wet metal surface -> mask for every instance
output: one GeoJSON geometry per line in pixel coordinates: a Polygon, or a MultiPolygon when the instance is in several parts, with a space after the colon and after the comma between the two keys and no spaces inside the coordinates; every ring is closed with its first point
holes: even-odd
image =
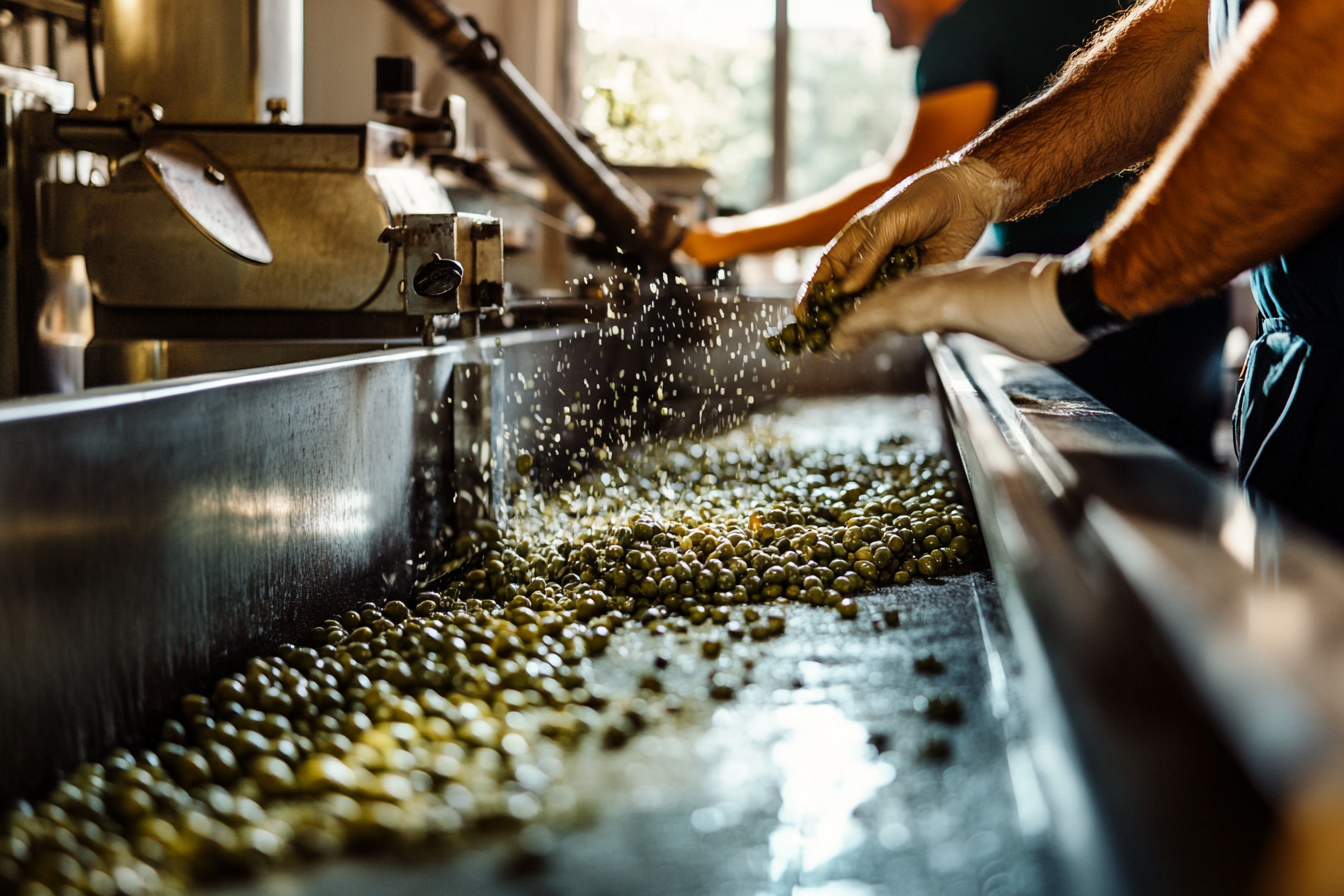
{"type": "MultiPolygon", "coordinates": [[[[1010,771],[1006,730],[1023,722],[992,674],[985,636],[1006,649],[993,655],[1012,664],[992,579],[983,571],[934,585],[889,589],[864,598],[859,620],[843,622],[831,610],[790,606],[788,632],[764,646],[747,643],[719,662],[741,674],[746,657],[755,663],[733,701],[715,705],[705,694],[705,665],[691,643],[663,645],[675,658],[664,680],[687,696],[686,717],[635,738],[618,754],[593,750],[578,757],[569,779],[588,823],[523,835],[524,844],[544,843],[543,860],[527,862],[510,840],[496,842],[446,859],[342,861],[217,892],[235,894],[576,893],[828,894],[1033,894],[1057,892],[1052,868],[1053,830],[1030,781],[1010,771]],[[958,726],[931,721],[916,711],[916,700],[933,694],[959,697],[966,716],[958,726]],[[947,669],[935,677],[913,672],[913,657],[932,649],[947,669]],[[953,745],[946,762],[919,758],[926,740],[941,735],[953,745]],[[901,608],[901,625],[890,630],[880,621],[887,608],[901,608]]],[[[596,663],[599,676],[623,673],[633,678],[654,668],[643,631],[614,637],[609,655],[596,663]]],[[[688,642],[706,634],[693,628],[688,642]]]]}
{"type": "MultiPolygon", "coordinates": [[[[486,842],[447,859],[343,861],[219,891],[229,893],[582,893],[827,894],[1032,894],[1056,891],[1053,823],[1019,739],[1028,726],[1013,691],[1019,668],[991,575],[981,568],[937,581],[884,589],[861,598],[859,619],[843,620],[833,610],[789,604],[785,634],[766,643],[734,641],[715,662],[702,659],[698,643],[723,631],[710,623],[657,638],[640,629],[620,631],[588,676],[620,693],[635,689],[642,676],[656,672],[665,692],[680,697],[685,707],[616,751],[604,751],[593,741],[570,759],[559,803],[576,805],[548,827],[486,842]],[[960,721],[933,720],[926,711],[929,699],[959,700],[960,721]],[[715,671],[732,683],[732,699],[713,701],[708,686],[715,671]],[[917,671],[916,658],[935,656],[940,671],[917,671]],[[949,750],[943,758],[929,755],[938,742],[949,750]]],[[[784,418],[797,441],[853,448],[902,432],[927,449],[938,447],[934,404],[925,396],[875,397],[786,404],[784,418]]]]}

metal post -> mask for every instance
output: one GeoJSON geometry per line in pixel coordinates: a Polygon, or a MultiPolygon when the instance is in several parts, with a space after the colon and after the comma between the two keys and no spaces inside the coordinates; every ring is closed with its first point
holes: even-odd
{"type": "Polygon", "coordinates": [[[492,389],[491,365],[483,362],[464,362],[455,365],[452,373],[454,464],[454,478],[457,528],[459,532],[469,531],[478,520],[494,520],[496,512],[492,471],[491,405],[492,389]]]}
{"type": "Polygon", "coordinates": [[[771,201],[777,203],[787,201],[788,149],[789,54],[790,35],[788,17],[788,0],[775,0],[776,7],[774,32],[775,46],[773,73],[773,153],[771,167],[771,201]]]}

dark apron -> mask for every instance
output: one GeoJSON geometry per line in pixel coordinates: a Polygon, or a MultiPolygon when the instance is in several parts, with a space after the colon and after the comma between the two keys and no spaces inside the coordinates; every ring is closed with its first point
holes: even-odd
{"type": "Polygon", "coordinates": [[[1258,504],[1265,499],[1344,544],[1344,415],[1344,319],[1271,317],[1263,320],[1262,333],[1252,344],[1234,418],[1239,478],[1258,504]]]}
{"type": "MultiPolygon", "coordinates": [[[[1336,220],[1304,245],[1257,269],[1251,283],[1262,319],[1261,332],[1250,348],[1233,421],[1240,480],[1257,506],[1275,505],[1344,545],[1344,220],[1336,220]]],[[[1210,8],[1211,52],[1215,57],[1235,32],[1241,12],[1241,0],[1212,0],[1210,8]]]]}

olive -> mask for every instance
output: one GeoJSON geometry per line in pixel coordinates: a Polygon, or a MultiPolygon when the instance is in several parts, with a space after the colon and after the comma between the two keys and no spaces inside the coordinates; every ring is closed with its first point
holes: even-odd
{"type": "Polygon", "coordinates": [[[261,790],[268,795],[282,795],[291,791],[295,784],[294,774],[289,764],[274,756],[260,756],[252,763],[251,772],[261,790]]]}
{"type": "Polygon", "coordinates": [[[953,696],[936,696],[928,699],[918,698],[917,707],[922,700],[923,712],[929,719],[949,724],[958,724],[962,719],[962,706],[960,700],[953,696]]]}
{"type": "MultiPolygon", "coordinates": [[[[855,297],[843,294],[838,280],[829,280],[813,284],[804,300],[801,315],[778,331],[764,336],[764,344],[771,353],[780,356],[797,355],[803,347],[814,353],[823,352],[830,345],[830,330],[842,316],[854,307],[855,297]]],[[[879,289],[888,283],[915,270],[920,263],[916,247],[896,247],[879,267],[866,291],[879,289]]]]}
{"type": "Polygon", "coordinates": [[[923,742],[918,750],[920,758],[928,761],[939,762],[947,760],[951,754],[951,743],[946,738],[938,737],[932,737],[923,742]]]}

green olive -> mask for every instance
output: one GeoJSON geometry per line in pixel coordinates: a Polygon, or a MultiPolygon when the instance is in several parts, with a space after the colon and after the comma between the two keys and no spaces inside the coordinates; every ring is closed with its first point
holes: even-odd
{"type": "MultiPolygon", "coordinates": [[[[854,307],[856,297],[843,294],[838,280],[829,280],[813,284],[804,301],[801,315],[775,333],[766,335],[765,346],[772,354],[783,356],[796,355],[804,348],[815,354],[823,353],[830,344],[830,330],[842,316],[854,307]]],[[[879,267],[866,291],[879,289],[890,282],[915,270],[920,263],[916,247],[896,247],[879,267]]]]}

